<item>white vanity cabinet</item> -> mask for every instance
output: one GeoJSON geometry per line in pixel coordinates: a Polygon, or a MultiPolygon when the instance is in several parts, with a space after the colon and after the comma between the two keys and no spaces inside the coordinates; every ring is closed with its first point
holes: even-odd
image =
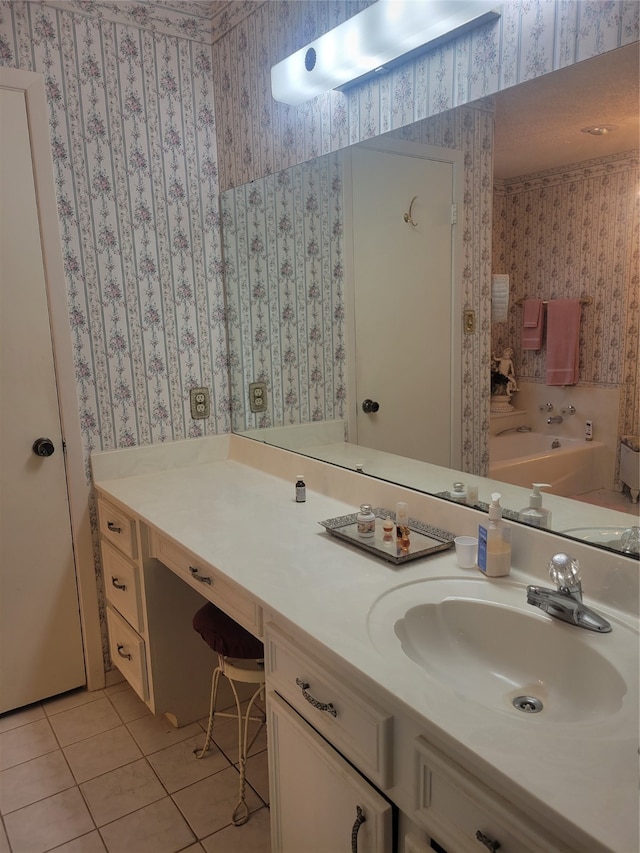
{"type": "Polygon", "coordinates": [[[421,736],[415,739],[415,755],[417,771],[416,810],[411,817],[429,832],[443,848],[458,853],[481,853],[484,849],[508,853],[568,853],[572,849],[559,843],[495,793],[486,788],[480,781],[451,761],[421,736]]]}
{"type": "Polygon", "coordinates": [[[270,691],[267,698],[267,722],[269,734],[270,794],[272,853],[349,853],[391,853],[393,832],[392,805],[292,708],[276,692],[270,691]]]}
{"type": "MultiPolygon", "coordinates": [[[[430,837],[449,853],[481,853],[484,849],[509,853],[568,853],[576,850],[563,844],[435,747],[424,736],[418,723],[381,696],[380,691],[359,681],[358,687],[334,656],[309,647],[309,638],[269,622],[265,631],[272,843],[273,853],[325,853],[329,851],[390,851],[391,803],[425,832],[424,849],[428,850],[430,837]],[[344,841],[348,822],[360,837],[354,848],[344,841]],[[358,825],[359,808],[366,821],[358,825]]],[[[401,838],[397,849],[405,850],[401,838]]]]}
{"type": "MultiPolygon", "coordinates": [[[[138,695],[155,714],[163,714],[177,727],[208,716],[211,675],[216,657],[192,627],[192,618],[206,599],[169,566],[154,557],[152,546],[158,536],[137,518],[99,495],[98,512],[102,563],[107,604],[106,611],[111,660],[138,695]]],[[[170,552],[178,561],[179,549],[170,552]]],[[[247,612],[254,613],[250,604],[246,604],[247,612]]],[[[237,603],[239,611],[246,606],[237,603]]]]}
{"type": "Polygon", "coordinates": [[[298,640],[294,641],[274,625],[269,625],[265,637],[265,658],[267,677],[267,721],[269,736],[269,764],[272,853],[322,853],[326,852],[389,853],[393,850],[393,806],[370,781],[389,784],[392,776],[393,717],[361,693],[336,669],[328,670],[298,640]]]}
{"type": "Polygon", "coordinates": [[[149,689],[144,622],[144,611],[141,584],[142,567],[140,562],[136,520],[104,499],[98,498],[98,520],[101,542],[101,551],[105,592],[107,603],[106,613],[109,638],[109,651],[112,660],[143,701],[149,700],[149,689]]]}

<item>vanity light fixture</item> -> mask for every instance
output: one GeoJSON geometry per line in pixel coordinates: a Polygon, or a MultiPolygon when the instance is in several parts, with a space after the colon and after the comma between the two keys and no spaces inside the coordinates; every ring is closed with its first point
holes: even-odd
{"type": "Polygon", "coordinates": [[[468,30],[499,18],[495,0],[380,0],[376,2],[272,67],[271,72],[272,94],[275,100],[296,106],[322,93],[359,82],[371,75],[385,71],[427,49],[431,49],[468,30]]]}

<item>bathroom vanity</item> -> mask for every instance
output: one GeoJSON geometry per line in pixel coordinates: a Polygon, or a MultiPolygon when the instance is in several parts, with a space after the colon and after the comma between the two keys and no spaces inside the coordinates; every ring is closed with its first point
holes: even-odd
{"type": "Polygon", "coordinates": [[[638,562],[572,542],[568,550],[581,561],[586,601],[613,623],[613,632],[602,636],[562,623],[526,605],[526,584],[548,582],[546,566],[553,553],[567,549],[567,541],[523,526],[514,527],[513,569],[510,577],[488,580],[473,569],[458,569],[453,549],[397,566],[331,537],[318,522],[353,512],[361,502],[394,508],[396,500],[407,500],[411,516],[455,533],[475,535],[480,516],[476,511],[237,436],[217,437],[96,454],[92,460],[99,515],[112,660],[151,710],[181,725],[207,716],[211,652],[191,628],[191,618],[207,598],[265,642],[272,840],[273,851],[357,850],[362,851],[404,851],[408,833],[415,851],[428,850],[430,837],[448,851],[634,851],[638,849],[638,562]],[[518,693],[537,693],[545,707],[538,715],[516,710],[511,701],[518,693]],[[295,478],[303,470],[307,488],[306,503],[295,503],[295,478]],[[430,618],[431,634],[421,635],[420,623],[430,618]]]}

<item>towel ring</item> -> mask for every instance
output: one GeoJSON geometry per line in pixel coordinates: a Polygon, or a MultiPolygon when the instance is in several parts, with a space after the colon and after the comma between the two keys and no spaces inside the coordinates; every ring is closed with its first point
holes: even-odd
{"type": "Polygon", "coordinates": [[[405,223],[410,224],[414,227],[417,227],[417,223],[413,220],[412,215],[412,209],[413,205],[417,198],[417,196],[414,196],[411,201],[409,207],[409,211],[404,214],[404,219],[405,223]]]}

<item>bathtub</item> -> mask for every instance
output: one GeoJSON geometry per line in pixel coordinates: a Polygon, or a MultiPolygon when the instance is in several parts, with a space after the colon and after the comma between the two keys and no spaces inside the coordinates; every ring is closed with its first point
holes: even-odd
{"type": "Polygon", "coordinates": [[[569,497],[602,488],[599,457],[605,446],[600,442],[565,438],[561,436],[534,432],[520,433],[515,432],[489,438],[490,463],[488,476],[499,481],[530,488],[532,483],[548,483],[551,487],[543,491],[562,496],[569,497]],[[559,442],[560,447],[552,448],[552,442],[559,442]]]}

